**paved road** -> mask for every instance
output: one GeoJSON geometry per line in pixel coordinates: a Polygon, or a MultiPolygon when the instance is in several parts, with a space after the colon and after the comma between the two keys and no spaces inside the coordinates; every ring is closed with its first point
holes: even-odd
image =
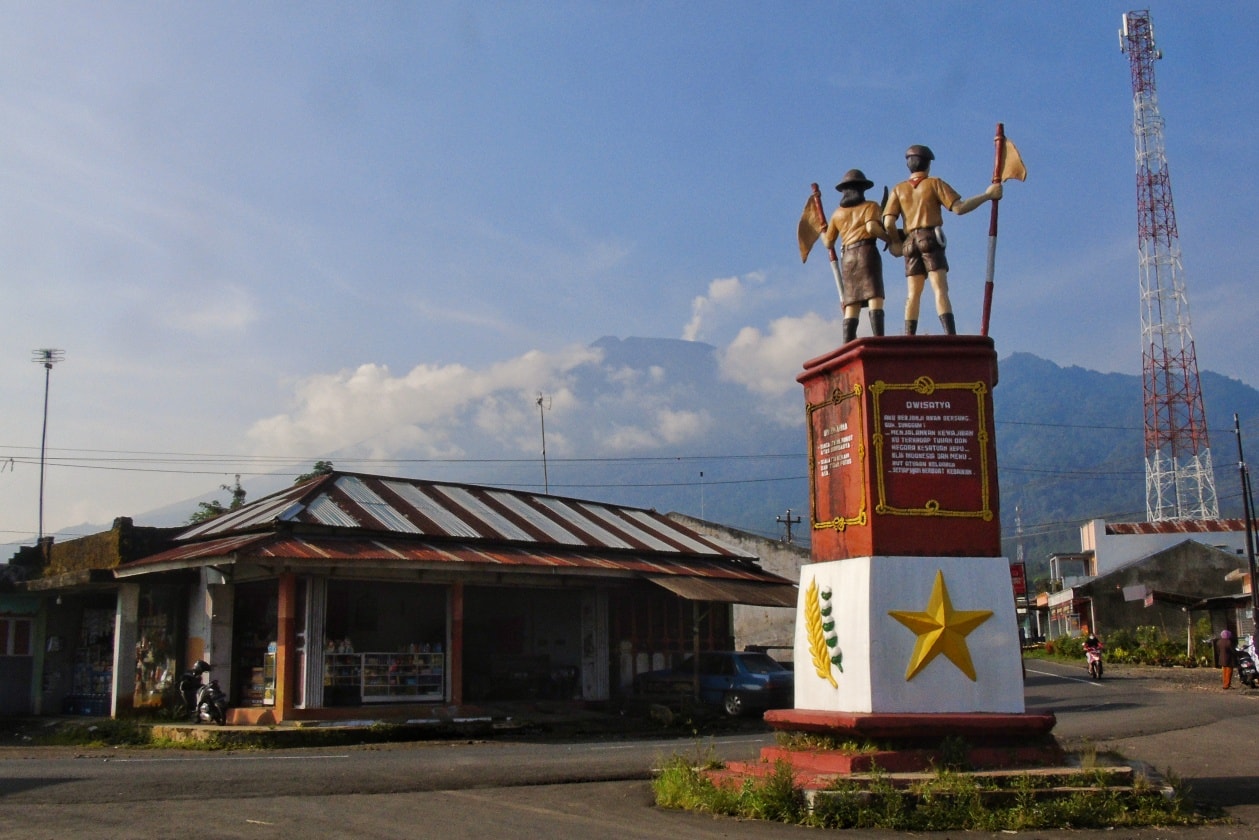
{"type": "MultiPolygon", "coordinates": [[[[755,754],[768,735],[755,733],[712,740],[662,740],[574,744],[474,743],[223,754],[61,749],[20,753],[25,757],[0,758],[0,838],[175,837],[190,831],[200,838],[377,837],[508,838],[749,838],[814,836],[807,829],[654,809],[644,774],[662,757],[676,752],[733,758],[755,754]]],[[[1158,673],[1116,670],[1100,683],[1088,682],[1080,668],[1029,661],[1027,687],[1029,710],[1054,709],[1059,715],[1058,735],[1069,745],[1091,742],[1176,773],[1192,785],[1199,798],[1227,808],[1244,825],[1198,829],[1097,832],[1097,837],[1259,837],[1259,758],[1253,757],[1254,730],[1259,724],[1259,691],[1220,691],[1211,671],[1200,675],[1200,685],[1174,683],[1158,673]]],[[[890,836],[846,831],[845,838],[890,836]]],[[[1070,837],[1090,837],[1092,832],[1070,832],[1070,837]]],[[[1067,836],[1044,831],[1026,836],[1067,836]]]]}

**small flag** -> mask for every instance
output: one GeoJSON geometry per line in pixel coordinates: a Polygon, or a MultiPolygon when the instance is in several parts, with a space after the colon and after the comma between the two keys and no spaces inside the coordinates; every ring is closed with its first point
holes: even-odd
{"type": "Polygon", "coordinates": [[[1026,181],[1027,172],[1020,155],[1012,141],[1007,138],[1003,138],[1003,166],[1000,179],[1003,182],[1009,180],[1026,181]]]}
{"type": "Polygon", "coordinates": [[[798,226],[798,240],[802,262],[806,262],[811,249],[816,242],[825,226],[822,221],[814,199],[811,195],[807,202],[798,226]]]}

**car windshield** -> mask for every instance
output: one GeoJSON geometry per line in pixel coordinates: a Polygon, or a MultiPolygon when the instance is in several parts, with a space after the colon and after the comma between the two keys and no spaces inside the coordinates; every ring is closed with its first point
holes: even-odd
{"type": "Polygon", "coordinates": [[[766,654],[760,653],[741,653],[740,658],[746,671],[753,673],[762,674],[783,671],[783,666],[766,654]]]}

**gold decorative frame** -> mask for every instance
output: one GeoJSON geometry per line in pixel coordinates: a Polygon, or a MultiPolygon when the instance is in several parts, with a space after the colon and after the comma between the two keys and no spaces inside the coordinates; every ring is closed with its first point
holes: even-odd
{"type": "Polygon", "coordinates": [[[854,413],[860,426],[854,433],[854,440],[858,441],[856,460],[862,472],[861,497],[856,515],[850,517],[838,516],[826,521],[819,521],[817,506],[817,443],[813,418],[815,412],[824,408],[838,405],[850,399],[859,398],[864,390],[862,384],[858,382],[848,392],[835,387],[828,399],[815,404],[806,404],[806,419],[808,432],[811,524],[814,530],[832,529],[843,532],[850,525],[865,526],[868,520],[868,501],[866,493],[865,464],[867,457],[864,415],[860,410],[854,413]]]}
{"type": "Polygon", "coordinates": [[[872,438],[877,478],[877,502],[874,510],[879,514],[962,518],[976,518],[991,522],[993,517],[989,471],[989,446],[990,434],[984,400],[988,392],[988,386],[984,381],[937,383],[927,376],[920,376],[911,383],[889,383],[879,380],[869,386],[873,400],[874,432],[872,438]],[[975,395],[977,425],[976,440],[979,450],[981,489],[979,510],[957,510],[942,508],[937,500],[929,499],[919,508],[901,508],[888,505],[885,483],[884,456],[884,440],[882,423],[881,398],[884,392],[910,390],[922,395],[932,395],[939,391],[965,391],[975,395]]]}

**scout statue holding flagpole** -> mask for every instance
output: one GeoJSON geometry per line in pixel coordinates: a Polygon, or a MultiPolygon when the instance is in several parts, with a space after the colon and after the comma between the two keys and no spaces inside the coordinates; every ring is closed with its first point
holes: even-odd
{"type": "Polygon", "coordinates": [[[989,201],[1002,198],[1002,183],[994,183],[982,194],[964,200],[947,182],[929,175],[934,155],[929,147],[915,144],[909,147],[905,155],[910,178],[894,186],[884,211],[882,221],[892,244],[901,246],[905,261],[908,292],[905,308],[905,335],[914,335],[917,331],[921,296],[927,279],[932,283],[937,313],[946,334],[956,334],[956,325],[949,297],[947,275],[949,267],[945,253],[942,208],[961,216],[989,201]],[[904,220],[904,234],[895,227],[898,217],[904,220]]]}
{"type": "Polygon", "coordinates": [[[874,186],[861,170],[853,169],[847,172],[836,188],[842,194],[838,205],[821,237],[829,249],[838,240],[842,245],[842,280],[843,330],[845,343],[855,338],[861,309],[869,305],[869,319],[874,336],[884,336],[884,287],[882,265],[876,239],[887,239],[880,217],[881,205],[865,198],[864,192],[874,186]]]}
{"type": "Polygon", "coordinates": [[[845,343],[855,340],[861,309],[868,306],[872,333],[876,336],[884,336],[884,288],[881,257],[875,240],[887,238],[880,219],[881,206],[865,198],[864,192],[874,185],[861,170],[853,169],[847,172],[835,189],[841,193],[839,205],[828,222],[822,209],[819,188],[813,184],[813,194],[806,206],[798,231],[802,260],[806,260],[813,244],[820,237],[828,251],[843,310],[843,335],[845,343]],[[836,254],[835,246],[838,241],[842,245],[842,264],[836,254]]]}

